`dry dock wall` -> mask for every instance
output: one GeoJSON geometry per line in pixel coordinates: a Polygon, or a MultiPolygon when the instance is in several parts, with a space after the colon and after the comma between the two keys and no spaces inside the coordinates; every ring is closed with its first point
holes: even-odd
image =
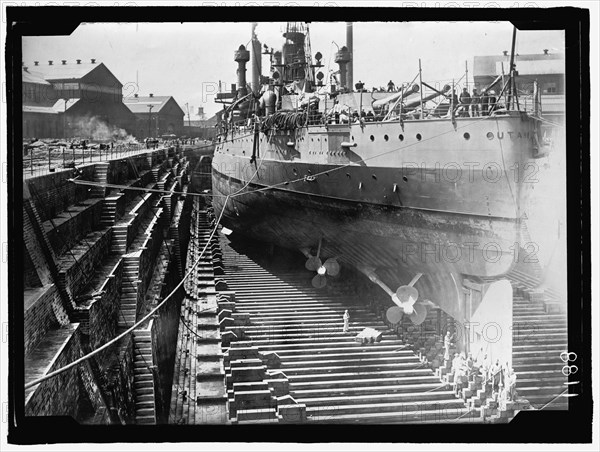
{"type": "MultiPolygon", "coordinates": [[[[164,148],[110,161],[96,163],[28,179],[24,183],[23,217],[24,332],[25,378],[28,383],[81,357],[110,341],[142,318],[174,289],[181,279],[189,237],[189,197],[176,194],[187,190],[189,162],[180,149],[164,148]],[[96,186],[81,185],[70,182],[72,178],[94,182],[96,186]],[[136,188],[166,190],[162,193],[150,193],[136,188]],[[115,184],[121,188],[108,188],[103,184],[115,184]]],[[[152,354],[149,367],[152,371],[152,396],[158,422],[168,416],[174,356],[182,291],[178,291],[152,318],[105,350],[79,365],[24,391],[26,416],[67,415],[82,423],[135,423],[139,416],[141,382],[136,380],[137,360],[144,345],[140,339],[146,330],[151,332],[152,354]]]]}

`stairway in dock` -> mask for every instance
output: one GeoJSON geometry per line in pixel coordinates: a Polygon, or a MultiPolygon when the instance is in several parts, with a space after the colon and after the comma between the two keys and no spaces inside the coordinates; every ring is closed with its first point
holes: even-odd
{"type": "Polygon", "coordinates": [[[559,396],[569,388],[564,384],[569,379],[560,372],[565,364],[560,359],[561,352],[568,350],[567,317],[564,312],[546,313],[544,302],[527,300],[516,291],[513,297],[513,367],[517,375],[517,383],[516,387],[518,394],[528,400],[533,408],[548,410],[568,410],[568,398],[559,396]]]}
{"type": "MultiPolygon", "coordinates": [[[[263,353],[276,352],[282,362],[277,370],[289,379],[289,393],[297,403],[306,405],[307,422],[346,423],[479,422],[479,409],[468,411],[462,399],[457,399],[401,340],[353,294],[334,288],[316,289],[310,284],[313,273],[304,269],[303,261],[279,256],[265,257],[266,253],[255,245],[233,243],[221,236],[225,279],[229,290],[235,291],[235,312],[249,314],[250,323],[244,327],[245,341],[249,341],[263,353]],[[354,337],[367,326],[383,332],[382,342],[365,345],[356,342],[354,337]],[[350,312],[349,332],[343,332],[343,314],[346,309],[350,312]]],[[[240,328],[236,326],[224,329],[240,328]]]]}
{"type": "Polygon", "coordinates": [[[156,424],[155,396],[154,379],[152,371],[153,366],[152,343],[150,331],[141,331],[139,330],[134,333],[134,385],[136,409],[135,416],[135,420],[136,424],[156,424]]]}

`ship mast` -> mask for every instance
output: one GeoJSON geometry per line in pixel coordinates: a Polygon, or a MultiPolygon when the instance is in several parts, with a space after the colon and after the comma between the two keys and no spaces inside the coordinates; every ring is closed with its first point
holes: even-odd
{"type": "Polygon", "coordinates": [[[514,72],[514,60],[515,52],[516,32],[516,28],[514,25],[513,29],[513,33],[512,40],[510,61],[509,72],[510,81],[509,82],[508,97],[507,108],[510,110],[512,107],[513,98],[515,89],[514,72]]]}
{"type": "MultiPolygon", "coordinates": [[[[347,76],[346,76],[348,88],[351,92],[354,88],[353,79],[353,22],[346,22],[346,44],[349,54],[350,59],[346,67],[347,71],[347,76]]],[[[361,101],[362,99],[362,93],[361,95],[361,101]]]]}

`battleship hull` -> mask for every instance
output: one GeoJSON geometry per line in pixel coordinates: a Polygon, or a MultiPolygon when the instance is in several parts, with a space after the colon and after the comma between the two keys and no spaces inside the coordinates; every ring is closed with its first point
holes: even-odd
{"type": "Polygon", "coordinates": [[[529,122],[521,117],[508,117],[474,120],[470,117],[455,122],[440,120],[327,127],[312,127],[291,133],[280,133],[260,138],[257,160],[250,164],[254,137],[241,130],[217,145],[213,163],[213,205],[218,216],[223,210],[222,223],[239,233],[292,249],[310,248],[314,253],[321,237],[323,258],[337,257],[340,262],[359,268],[369,266],[393,289],[408,282],[417,273],[424,274],[415,286],[422,295],[456,318],[469,319],[478,308],[464,303],[464,281],[500,278],[509,271],[517,260],[520,241],[520,206],[526,191],[532,134],[529,122]]]}

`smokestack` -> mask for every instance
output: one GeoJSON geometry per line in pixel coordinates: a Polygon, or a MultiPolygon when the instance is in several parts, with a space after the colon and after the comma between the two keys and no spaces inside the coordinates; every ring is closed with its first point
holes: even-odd
{"type": "Polygon", "coordinates": [[[136,98],[138,98],[138,93],[135,93],[134,96],[136,98]]]}
{"type": "Polygon", "coordinates": [[[67,61],[68,60],[62,60],[61,59],[62,65],[66,65],[67,61]]]}
{"type": "Polygon", "coordinates": [[[53,61],[51,60],[49,60],[48,63],[49,65],[53,65],[53,61]]]}
{"type": "Polygon", "coordinates": [[[94,64],[96,63],[96,59],[91,59],[91,63],[94,64]]]}
{"type": "Polygon", "coordinates": [[[347,83],[348,88],[352,91],[354,86],[353,81],[353,22],[347,22],[346,27],[346,46],[348,49],[350,59],[347,65],[347,83]]]}
{"type": "Polygon", "coordinates": [[[504,56],[508,56],[508,51],[506,50],[504,50],[503,53],[504,56]]]}
{"type": "Polygon", "coordinates": [[[347,88],[348,90],[352,90],[352,85],[349,84],[347,79],[349,62],[351,61],[351,55],[346,46],[343,46],[335,55],[335,61],[339,66],[340,79],[340,83],[343,88],[347,88]]]}
{"type": "Polygon", "coordinates": [[[37,66],[39,65],[39,61],[34,61],[34,65],[37,66]]]}
{"type": "Polygon", "coordinates": [[[240,45],[237,51],[234,52],[234,59],[238,64],[237,75],[238,87],[237,91],[239,97],[243,97],[247,94],[246,81],[246,64],[250,59],[250,55],[244,46],[245,45],[240,45]]]}
{"type": "Polygon", "coordinates": [[[547,55],[548,55],[549,49],[543,49],[544,54],[547,55]]]}
{"type": "Polygon", "coordinates": [[[77,59],[76,62],[77,64],[81,64],[81,59],[77,59]]]}
{"type": "Polygon", "coordinates": [[[28,67],[26,66],[24,66],[23,69],[25,72],[28,72],[28,67]]]}
{"type": "Polygon", "coordinates": [[[262,61],[261,44],[256,35],[256,31],[257,23],[252,23],[252,85],[252,89],[255,94],[258,94],[260,90],[260,77],[262,73],[262,61]]]}
{"type": "Polygon", "coordinates": [[[150,93],[149,96],[151,98],[153,98],[153,93],[150,93]]]}

